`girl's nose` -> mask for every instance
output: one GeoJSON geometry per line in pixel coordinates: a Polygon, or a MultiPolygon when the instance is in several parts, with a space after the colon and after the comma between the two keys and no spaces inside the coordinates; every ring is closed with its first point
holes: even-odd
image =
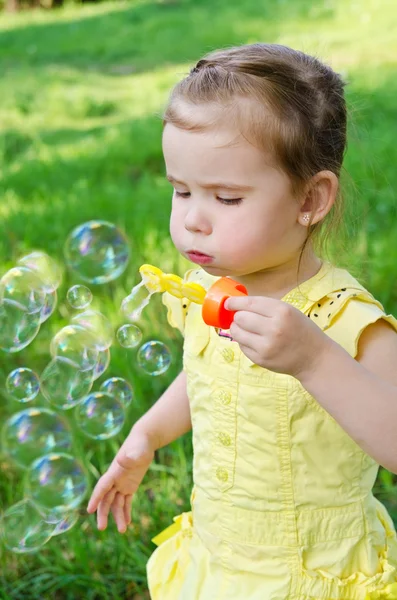
{"type": "Polygon", "coordinates": [[[196,207],[192,207],[185,215],[185,229],[190,232],[198,233],[202,233],[206,235],[210,234],[212,230],[212,225],[208,218],[196,207]]]}

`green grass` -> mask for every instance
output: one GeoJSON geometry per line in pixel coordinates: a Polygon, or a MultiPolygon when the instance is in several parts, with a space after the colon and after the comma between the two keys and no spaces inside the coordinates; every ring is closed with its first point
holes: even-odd
{"type": "MultiPolygon", "coordinates": [[[[345,263],[384,304],[387,311],[397,313],[397,288],[394,278],[397,252],[395,120],[397,33],[397,5],[391,1],[364,0],[360,3],[338,0],[316,3],[306,0],[242,0],[235,5],[228,0],[189,0],[154,2],[146,1],[79,7],[71,5],[57,12],[38,11],[0,18],[0,170],[0,270],[2,274],[27,250],[40,247],[62,262],[62,246],[71,228],[91,218],[114,221],[126,231],[132,247],[132,259],[126,274],[107,286],[91,286],[97,303],[117,327],[122,322],[118,310],[121,300],[138,280],[137,269],[145,261],[162,267],[165,271],[182,272],[186,265],[173,248],[167,231],[171,189],[165,180],[161,148],[161,113],[170,88],[200,56],[214,48],[261,40],[282,43],[313,53],[328,62],[348,80],[347,96],[352,120],[346,162],[346,193],[351,205],[349,226],[350,244],[345,263]]],[[[173,515],[188,507],[191,479],[191,436],[186,436],[159,453],[133,504],[134,527],[123,537],[113,527],[99,534],[93,519],[82,512],[78,527],[51,541],[37,555],[0,553],[0,598],[11,599],[131,599],[145,590],[145,563],[153,548],[149,538],[171,522],[173,515]]],[[[144,340],[156,337],[167,342],[175,358],[171,369],[159,379],[142,375],[136,367],[135,352],[114,346],[108,375],[124,376],[133,383],[136,394],[124,431],[108,442],[92,442],[75,432],[75,451],[90,472],[92,484],[109,463],[132,423],[154,402],[180,369],[180,337],[167,325],[163,308],[156,298],[143,321],[144,340]]],[[[31,346],[17,355],[1,355],[0,384],[3,388],[6,373],[17,366],[28,366],[40,372],[49,360],[48,346],[51,338],[72,314],[65,301],[66,288],[79,281],[76,275],[65,271],[58,309],[31,346]]],[[[0,506],[2,510],[22,498],[22,475],[0,454],[0,506]]],[[[397,498],[395,477],[382,469],[375,490],[397,520],[397,498]]],[[[2,421],[21,408],[4,400],[0,407],[2,421]]],[[[46,404],[40,397],[34,405],[46,404]]],[[[73,417],[66,414],[73,427],[73,417]]]]}

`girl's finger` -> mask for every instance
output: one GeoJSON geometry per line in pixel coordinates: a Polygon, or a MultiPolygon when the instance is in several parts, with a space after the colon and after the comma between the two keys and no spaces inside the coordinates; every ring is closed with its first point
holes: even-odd
{"type": "Polygon", "coordinates": [[[126,524],[129,525],[131,522],[131,515],[132,503],[133,495],[127,495],[125,499],[124,511],[126,524]]]}
{"type": "Polygon", "coordinates": [[[244,311],[238,311],[234,316],[233,322],[237,325],[242,329],[248,332],[260,335],[260,328],[265,329],[266,325],[270,322],[264,319],[263,315],[259,315],[255,313],[244,311]]]}
{"type": "Polygon", "coordinates": [[[124,495],[117,493],[113,501],[112,505],[110,509],[112,513],[114,519],[119,532],[124,533],[126,529],[126,525],[124,513],[124,509],[125,499],[124,495]]]}
{"type": "Polygon", "coordinates": [[[259,314],[270,318],[272,317],[282,301],[277,299],[261,296],[231,296],[226,301],[224,305],[227,310],[234,311],[239,311],[241,310],[259,314]]]}
{"type": "Polygon", "coordinates": [[[87,513],[92,513],[96,511],[100,502],[113,486],[113,480],[105,475],[100,478],[95,487],[91,495],[87,508],[87,513]]]}
{"type": "Polygon", "coordinates": [[[230,335],[232,336],[233,340],[237,342],[240,346],[244,346],[249,348],[254,351],[256,351],[255,347],[262,337],[257,334],[247,331],[239,326],[238,324],[233,322],[230,327],[230,335]]]}
{"type": "Polygon", "coordinates": [[[108,521],[108,516],[110,507],[112,504],[115,496],[117,492],[113,487],[104,497],[101,501],[98,506],[97,513],[97,521],[98,529],[102,530],[106,529],[108,521]]]}

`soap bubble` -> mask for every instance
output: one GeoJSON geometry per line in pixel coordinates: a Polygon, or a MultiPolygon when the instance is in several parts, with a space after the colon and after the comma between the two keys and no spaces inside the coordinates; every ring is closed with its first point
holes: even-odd
{"type": "Polygon", "coordinates": [[[57,522],[54,530],[51,537],[54,537],[68,531],[76,524],[78,520],[79,514],[77,510],[71,511],[64,514],[61,520],[57,522]]]}
{"type": "Polygon", "coordinates": [[[127,241],[123,233],[113,224],[105,221],[96,220],[84,223],[73,230],[66,241],[64,252],[66,262],[71,269],[77,272],[84,281],[96,284],[102,284],[114,280],[124,272],[129,260],[129,249],[127,241]]]}
{"type": "Polygon", "coordinates": [[[105,350],[99,351],[97,364],[95,365],[92,376],[94,382],[106,371],[109,366],[111,357],[109,348],[105,350]]]}
{"type": "Polygon", "coordinates": [[[110,394],[103,392],[93,392],[86,397],[79,405],[76,410],[76,420],[80,428],[85,435],[91,438],[99,440],[107,439],[117,434],[121,429],[125,420],[125,414],[123,406],[120,401],[110,394]]]}
{"type": "Polygon", "coordinates": [[[18,261],[18,265],[25,267],[35,272],[43,283],[46,291],[50,293],[54,292],[59,286],[62,280],[62,272],[56,261],[47,254],[41,251],[35,251],[23,257],[18,261]]]}
{"type": "Polygon", "coordinates": [[[100,312],[91,310],[87,310],[74,316],[71,320],[72,324],[77,324],[91,332],[95,340],[98,350],[104,350],[110,347],[113,341],[113,328],[109,320],[100,312]]]}
{"type": "Polygon", "coordinates": [[[83,285],[75,285],[69,289],[67,293],[67,299],[71,307],[77,309],[85,309],[91,304],[93,297],[91,290],[87,287],[83,285]]]}
{"type": "Polygon", "coordinates": [[[43,510],[43,514],[49,511],[58,512],[61,519],[64,513],[78,507],[86,494],[88,486],[87,477],[81,464],[71,455],[60,453],[50,453],[35,460],[30,466],[27,473],[25,485],[25,494],[39,510],[43,510]]]}
{"type": "Polygon", "coordinates": [[[168,348],[160,341],[153,340],[147,342],[143,345],[142,345],[137,354],[137,360],[138,364],[144,371],[150,375],[155,376],[162,374],[168,369],[171,363],[171,356],[168,348]]]}
{"type": "Polygon", "coordinates": [[[0,528],[5,545],[8,550],[17,553],[31,553],[37,551],[50,539],[54,532],[54,525],[45,522],[37,509],[27,498],[9,507],[3,514],[0,528]]]}
{"type": "Polygon", "coordinates": [[[72,440],[69,425],[53,411],[43,408],[28,408],[13,415],[4,423],[1,433],[1,440],[4,453],[15,463],[23,468],[27,468],[38,457],[51,452],[70,450],[72,446],[72,440]]]}
{"type": "Polygon", "coordinates": [[[139,320],[141,316],[143,310],[148,304],[152,295],[145,286],[143,281],[141,282],[133,288],[131,292],[122,302],[121,311],[127,320],[134,322],[139,320]]]}
{"type": "Polygon", "coordinates": [[[13,302],[17,307],[30,314],[38,313],[44,308],[46,301],[46,292],[44,284],[35,272],[23,266],[19,266],[11,269],[0,279],[0,302],[7,301],[13,302]]]}
{"type": "Polygon", "coordinates": [[[11,397],[19,402],[24,403],[32,401],[39,393],[40,387],[38,376],[30,369],[26,368],[16,368],[8,376],[6,382],[6,390],[11,397]]]}
{"type": "Polygon", "coordinates": [[[46,293],[45,303],[40,313],[40,324],[44,323],[53,313],[56,307],[57,303],[57,293],[55,289],[54,291],[46,293]]]}
{"type": "Polygon", "coordinates": [[[90,370],[97,364],[99,352],[96,346],[96,341],[92,333],[85,328],[76,324],[72,324],[64,327],[55,335],[51,342],[50,348],[50,352],[53,358],[59,357],[69,362],[83,371],[90,370]]]}
{"type": "Polygon", "coordinates": [[[132,324],[127,324],[120,327],[117,332],[116,336],[118,341],[120,345],[126,348],[132,348],[138,346],[142,339],[142,333],[140,329],[136,326],[132,324]]]}
{"type": "Polygon", "coordinates": [[[40,312],[30,314],[16,303],[11,300],[4,300],[0,306],[0,349],[8,353],[13,353],[18,352],[30,344],[37,334],[40,328],[40,312]]]}
{"type": "Polygon", "coordinates": [[[55,357],[45,368],[42,373],[40,383],[43,396],[53,405],[61,409],[66,410],[76,406],[90,392],[93,382],[92,371],[83,371],[77,367],[71,362],[60,357],[55,357]]]}
{"type": "Polygon", "coordinates": [[[112,377],[103,382],[100,387],[100,391],[109,394],[114,397],[121,402],[124,407],[130,406],[134,395],[132,387],[129,382],[122,378],[116,377],[112,377]]]}

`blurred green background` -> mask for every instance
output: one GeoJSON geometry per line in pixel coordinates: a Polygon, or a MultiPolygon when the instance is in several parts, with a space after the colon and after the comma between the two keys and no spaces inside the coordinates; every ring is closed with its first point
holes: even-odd
{"type": "MultiPolygon", "coordinates": [[[[128,234],[133,256],[125,275],[105,286],[91,286],[97,304],[117,328],[122,322],[118,309],[121,301],[139,280],[138,267],[145,262],[160,266],[164,271],[182,273],[187,265],[172,246],[167,230],[172,187],[165,179],[161,147],[161,113],[172,85],[205,53],[217,47],[262,41],[286,44],[318,56],[339,71],[348,82],[347,95],[350,116],[349,141],[343,184],[348,205],[345,252],[341,254],[341,239],[335,240],[331,249],[339,264],[348,267],[383,303],[387,312],[397,313],[397,287],[394,279],[397,261],[396,176],[397,4],[391,0],[321,0],[241,0],[235,5],[228,0],[129,1],[86,5],[68,4],[57,10],[38,9],[0,15],[0,275],[28,250],[41,248],[63,263],[62,247],[70,230],[89,219],[105,219],[116,223],[128,234]]],[[[0,546],[0,598],[9,599],[131,599],[146,598],[145,563],[154,548],[149,539],[171,522],[173,516],[187,508],[191,482],[191,446],[189,435],[159,452],[133,503],[133,525],[122,537],[112,523],[106,532],[97,532],[94,517],[87,516],[83,505],[79,522],[71,531],[48,542],[37,554],[13,555],[0,546]]],[[[156,338],[168,343],[174,360],[167,374],[152,379],[136,368],[135,351],[113,346],[111,367],[101,379],[114,375],[126,377],[135,387],[136,399],[129,409],[125,430],[110,441],[96,442],[75,433],[75,454],[84,462],[91,476],[91,485],[109,464],[131,425],[159,396],[181,368],[181,337],[167,325],[164,308],[157,297],[146,311],[142,326],[145,340],[156,338]]],[[[65,271],[57,310],[30,347],[17,354],[0,356],[0,391],[10,370],[25,365],[40,372],[49,361],[49,339],[73,314],[65,299],[67,287],[80,281],[76,275],[65,271]]],[[[0,507],[2,511],[23,497],[22,474],[0,453],[0,507]]],[[[381,468],[375,491],[397,521],[396,476],[381,468]]],[[[1,422],[23,406],[8,401],[0,395],[1,422]]],[[[37,398],[33,405],[46,405],[45,400],[37,398]]],[[[74,428],[73,414],[65,414],[74,428]]]]}

